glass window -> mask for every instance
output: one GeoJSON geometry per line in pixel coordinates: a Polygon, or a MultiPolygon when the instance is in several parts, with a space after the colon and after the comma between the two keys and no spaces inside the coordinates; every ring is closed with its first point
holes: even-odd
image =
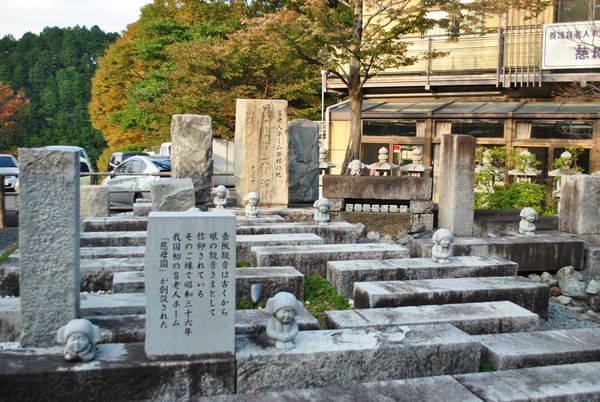
{"type": "Polygon", "coordinates": [[[145,168],[146,168],[145,163],[137,159],[132,161],[131,166],[130,172],[133,173],[140,173],[144,172],[145,168]]]}
{"type": "Polygon", "coordinates": [[[363,143],[362,146],[361,161],[366,164],[370,164],[378,162],[379,149],[383,147],[388,148],[390,144],[384,143],[363,143]]]}
{"type": "MultiPolygon", "coordinates": [[[[586,174],[590,172],[590,149],[583,149],[581,153],[577,158],[577,166],[582,169],[582,173],[586,173],[586,174]]],[[[553,161],[559,158],[563,152],[567,150],[566,148],[554,148],[553,161]]],[[[553,169],[553,167],[550,168],[553,169]]]]}
{"type": "Polygon", "coordinates": [[[414,120],[363,120],[363,129],[362,136],[404,136],[415,137],[417,134],[417,122],[414,120]]]}
{"type": "Polygon", "coordinates": [[[4,156],[0,157],[0,167],[4,168],[11,167],[17,167],[16,160],[11,156],[4,156]]]}
{"type": "Polygon", "coordinates": [[[127,161],[117,166],[119,167],[115,168],[115,173],[129,173],[129,170],[131,166],[131,161],[127,161]]]}
{"type": "MultiPolygon", "coordinates": [[[[558,22],[574,22],[585,21],[589,20],[589,8],[590,2],[587,0],[560,0],[558,8],[558,22]]],[[[594,0],[590,1],[593,5],[594,0]]]]}
{"type": "Polygon", "coordinates": [[[533,121],[531,125],[531,133],[530,138],[547,139],[590,139],[592,135],[593,127],[591,122],[579,121],[549,121],[537,122],[533,121]]]}
{"type": "Polygon", "coordinates": [[[451,132],[453,134],[464,134],[473,136],[479,138],[503,138],[504,134],[504,126],[503,122],[497,121],[470,120],[470,121],[452,121],[451,132]]]}

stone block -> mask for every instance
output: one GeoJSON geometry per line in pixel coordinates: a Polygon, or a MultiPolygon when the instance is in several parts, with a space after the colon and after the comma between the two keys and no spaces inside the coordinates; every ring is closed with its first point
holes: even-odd
{"type": "Polygon", "coordinates": [[[558,401],[581,402],[597,401],[600,394],[600,383],[598,379],[598,372],[600,368],[600,363],[596,362],[584,363],[498,371],[453,376],[456,380],[485,401],[502,401],[506,402],[529,401],[558,401]]]}
{"type": "Polygon", "coordinates": [[[328,261],[327,266],[327,279],[339,294],[350,298],[353,296],[354,282],[392,281],[407,280],[453,278],[491,276],[515,276],[517,272],[517,264],[507,260],[489,257],[474,257],[452,257],[449,263],[445,264],[434,263],[430,258],[422,258],[374,260],[340,261],[328,261]]]}
{"type": "Polygon", "coordinates": [[[474,137],[466,135],[447,134],[442,135],[438,187],[439,199],[438,228],[445,228],[457,235],[472,236],[474,227],[474,174],[476,141],[474,137]]]}
{"type": "Polygon", "coordinates": [[[311,202],[319,198],[319,123],[304,119],[297,119],[288,123],[288,174],[289,188],[288,192],[289,202],[311,202]]]}
{"type": "Polygon", "coordinates": [[[508,301],[468,303],[437,305],[409,306],[403,307],[334,311],[326,311],[325,321],[327,328],[332,329],[350,328],[381,327],[392,325],[438,324],[445,323],[453,325],[466,333],[474,335],[479,334],[531,331],[536,329],[539,322],[538,315],[508,301]]]}
{"type": "Polygon", "coordinates": [[[117,232],[84,232],[80,234],[80,243],[82,247],[116,247],[139,246],[144,246],[146,241],[146,232],[144,231],[126,232],[121,231],[117,232]]]}
{"type": "Polygon", "coordinates": [[[510,301],[539,315],[543,318],[547,317],[549,288],[547,285],[535,282],[523,277],[482,277],[474,278],[435,279],[421,280],[372,282],[356,282],[354,290],[354,308],[371,308],[463,303],[467,303],[491,301],[510,301]]]}
{"type": "Polygon", "coordinates": [[[347,244],[355,242],[356,232],[356,228],[353,224],[345,222],[332,222],[327,225],[321,225],[298,222],[291,222],[287,223],[276,223],[268,225],[259,225],[237,226],[237,235],[250,235],[271,234],[275,235],[289,233],[312,233],[322,238],[325,244],[347,244]]]}
{"type": "Polygon", "coordinates": [[[80,254],[81,259],[108,258],[139,258],[145,256],[145,246],[121,246],[115,247],[110,246],[106,247],[81,247],[80,254]]]}
{"type": "Polygon", "coordinates": [[[153,211],[186,211],[195,206],[195,194],[194,185],[191,178],[185,179],[170,179],[157,181],[151,184],[151,198],[153,211]]]}
{"type": "Polygon", "coordinates": [[[348,198],[370,200],[389,200],[393,201],[406,200],[431,200],[432,192],[432,178],[426,177],[394,176],[347,176],[327,175],[323,177],[323,196],[329,198],[348,198]]]}
{"type": "Polygon", "coordinates": [[[42,149],[23,149],[19,150],[20,207],[19,216],[19,232],[21,254],[20,265],[21,274],[20,287],[23,333],[21,344],[25,347],[42,347],[55,345],[57,330],[71,320],[79,317],[79,301],[80,277],[79,273],[80,223],[79,195],[80,197],[79,154],[75,152],[57,151],[42,149]]]}
{"type": "Polygon", "coordinates": [[[408,257],[409,252],[405,247],[397,245],[379,244],[342,244],[340,245],[330,244],[324,245],[294,246],[252,247],[253,261],[253,266],[259,266],[263,267],[274,266],[292,266],[305,275],[310,274],[325,277],[327,270],[327,262],[335,260],[378,259],[401,258],[408,257]]]}
{"type": "Polygon", "coordinates": [[[83,232],[118,231],[146,231],[147,227],[147,217],[117,216],[111,217],[89,218],[84,219],[83,232]]]}
{"type": "Polygon", "coordinates": [[[590,175],[575,175],[571,176],[566,176],[561,179],[561,195],[559,203],[559,230],[566,232],[580,234],[600,234],[600,210],[597,205],[600,205],[600,176],[590,175]]]}
{"type": "Polygon", "coordinates": [[[266,224],[281,223],[285,222],[285,218],[281,216],[277,215],[260,215],[256,218],[249,218],[237,216],[236,220],[236,224],[244,226],[260,224],[266,224]]]}
{"type": "Polygon", "coordinates": [[[427,230],[432,231],[434,227],[434,216],[432,213],[428,214],[420,214],[412,213],[412,210],[411,213],[411,217],[412,229],[414,230],[416,226],[421,224],[424,225],[426,231],[427,230]]]}
{"type": "Polygon", "coordinates": [[[158,358],[166,356],[186,357],[227,353],[234,354],[235,306],[235,273],[236,251],[235,216],[228,212],[201,212],[192,210],[184,212],[152,212],[149,216],[145,263],[146,285],[146,326],[145,351],[149,357],[158,358]]]}
{"type": "Polygon", "coordinates": [[[150,361],[144,354],[143,343],[121,344],[98,345],[96,360],[88,363],[73,364],[64,360],[61,349],[53,348],[32,353],[28,350],[0,351],[0,389],[8,393],[10,401],[38,401],[45,400],[78,401],[167,400],[188,400],[203,396],[222,394],[231,394],[235,392],[235,360],[233,356],[214,358],[192,359],[184,361],[150,361]]]}
{"type": "Polygon", "coordinates": [[[288,206],[288,143],[287,100],[262,100],[236,99],[236,108],[234,168],[235,187],[238,195],[237,204],[242,206],[245,195],[252,191],[260,193],[262,206],[288,206]]]}
{"type": "Polygon", "coordinates": [[[20,297],[4,297],[0,299],[0,342],[14,342],[19,341],[21,334],[21,329],[22,327],[21,322],[20,297]]]}
{"type": "Polygon", "coordinates": [[[382,329],[356,329],[313,331],[301,331],[295,339],[295,348],[283,351],[268,346],[265,334],[236,337],[237,393],[243,393],[354,384],[358,382],[378,381],[427,376],[473,372],[478,371],[480,354],[479,345],[463,332],[447,324],[439,325],[407,326],[403,330],[395,326],[382,329]]]}
{"type": "Polygon", "coordinates": [[[482,360],[490,363],[498,370],[504,370],[531,367],[588,362],[600,360],[600,341],[597,328],[581,328],[575,329],[528,332],[509,334],[484,335],[475,337],[483,346],[482,355],[482,360]]]}
{"type": "Polygon", "coordinates": [[[116,294],[119,293],[131,293],[144,292],[145,288],[145,275],[143,271],[129,271],[127,272],[114,272],[113,277],[112,292],[116,294]]]}
{"type": "Polygon", "coordinates": [[[210,117],[190,114],[176,114],[172,116],[171,129],[172,152],[170,156],[172,164],[172,179],[179,179],[188,178],[192,180],[195,194],[195,204],[203,204],[209,202],[213,172],[212,147],[212,122],[210,117]]]}
{"type": "Polygon", "coordinates": [[[135,202],[133,205],[133,212],[134,216],[141,217],[147,217],[152,210],[152,203],[150,202],[135,202]]]}
{"type": "Polygon", "coordinates": [[[409,209],[412,214],[432,214],[433,212],[433,208],[434,206],[433,201],[427,200],[411,200],[409,204],[409,209]]]}
{"type": "Polygon", "coordinates": [[[19,284],[20,270],[18,266],[13,265],[9,263],[4,264],[0,265],[0,297],[11,296],[19,296],[19,284]]]}
{"type": "Polygon", "coordinates": [[[248,268],[242,268],[236,269],[236,300],[251,300],[250,293],[250,289],[253,284],[261,284],[262,289],[261,300],[266,300],[281,291],[283,291],[294,294],[298,300],[302,301],[304,298],[304,276],[292,266],[285,267],[270,267],[248,268]]]}
{"type": "Polygon", "coordinates": [[[600,245],[586,245],[585,250],[584,265],[584,269],[592,274],[596,279],[600,279],[600,245]]]}
{"type": "Polygon", "coordinates": [[[80,222],[83,224],[85,218],[90,217],[107,217],[110,215],[109,190],[107,186],[89,185],[80,185],[80,222]]]}
{"type": "MultiPolygon", "coordinates": [[[[555,271],[565,266],[572,266],[578,270],[583,269],[584,242],[572,236],[558,235],[535,235],[533,236],[515,236],[475,238],[456,237],[451,246],[451,255],[458,256],[476,255],[502,258],[518,263],[519,272],[532,272],[555,271]]],[[[433,242],[430,238],[411,239],[408,245],[412,257],[419,257],[430,258],[433,242]]]]}
{"type": "Polygon", "coordinates": [[[399,228],[404,228],[408,230],[411,228],[411,214],[399,214],[397,210],[394,214],[373,213],[369,212],[356,213],[348,213],[344,212],[340,213],[340,217],[344,220],[356,224],[363,224],[365,227],[365,232],[377,231],[382,236],[386,235],[397,236],[399,228]]]}
{"type": "Polygon", "coordinates": [[[252,260],[251,248],[260,246],[264,247],[273,246],[289,246],[310,245],[323,244],[324,242],[322,238],[312,233],[297,233],[285,234],[269,234],[247,235],[236,235],[237,247],[237,261],[245,261],[247,262],[252,260]]]}

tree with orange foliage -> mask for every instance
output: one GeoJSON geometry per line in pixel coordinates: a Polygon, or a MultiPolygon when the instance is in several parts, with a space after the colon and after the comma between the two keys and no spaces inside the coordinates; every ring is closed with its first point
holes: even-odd
{"type": "Polygon", "coordinates": [[[1,82],[0,83],[0,147],[6,148],[10,141],[6,136],[10,135],[9,128],[14,130],[18,122],[18,118],[22,116],[24,112],[24,108],[29,102],[22,91],[16,92],[7,85],[1,82]]]}

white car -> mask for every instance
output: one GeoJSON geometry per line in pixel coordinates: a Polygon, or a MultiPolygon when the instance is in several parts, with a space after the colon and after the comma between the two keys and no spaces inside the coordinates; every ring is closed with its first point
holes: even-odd
{"type": "Polygon", "coordinates": [[[109,187],[110,206],[131,206],[138,198],[149,198],[151,183],[163,179],[168,179],[168,176],[163,176],[141,175],[141,173],[151,174],[152,173],[165,173],[171,171],[171,163],[169,157],[159,156],[141,156],[132,156],[116,167],[111,176],[107,177],[103,184],[109,187]]]}
{"type": "Polygon", "coordinates": [[[6,154],[0,154],[0,171],[4,176],[5,191],[11,192],[15,191],[15,184],[17,181],[18,167],[18,163],[16,159],[12,155],[6,154]],[[13,175],[5,175],[7,174],[15,174],[13,175]]]}

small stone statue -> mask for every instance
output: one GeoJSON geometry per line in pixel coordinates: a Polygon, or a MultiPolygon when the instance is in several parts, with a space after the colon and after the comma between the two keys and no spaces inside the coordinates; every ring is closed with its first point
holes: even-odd
{"type": "Polygon", "coordinates": [[[434,246],[432,248],[432,261],[438,263],[450,263],[449,257],[451,256],[450,247],[454,237],[453,233],[446,229],[442,228],[436,231],[433,235],[434,246]]]}
{"type": "Polygon", "coordinates": [[[89,362],[95,358],[96,345],[100,340],[100,328],[89,321],[85,319],[75,319],[59,329],[57,335],[57,341],[62,344],[65,344],[64,356],[65,360],[73,362],[78,361],[89,362]]]}
{"type": "Polygon", "coordinates": [[[349,170],[350,168],[350,175],[353,176],[361,176],[362,172],[362,168],[363,170],[366,166],[367,167],[364,163],[357,159],[354,160],[352,160],[348,165],[349,170]]]}
{"type": "Polygon", "coordinates": [[[526,207],[521,210],[520,214],[521,220],[519,224],[519,233],[525,235],[535,235],[536,228],[534,223],[538,218],[538,214],[534,209],[530,207],[526,207]]]}
{"type": "Polygon", "coordinates": [[[258,216],[259,209],[258,205],[260,201],[260,195],[255,192],[251,192],[246,195],[245,199],[247,203],[245,207],[245,213],[247,218],[257,218],[258,216]]]}
{"type": "Polygon", "coordinates": [[[314,214],[314,218],[316,222],[320,225],[324,225],[328,224],[331,220],[330,212],[331,204],[330,200],[324,197],[320,197],[319,199],[314,202],[313,207],[318,209],[314,214]]]}
{"type": "Polygon", "coordinates": [[[293,294],[286,292],[279,292],[267,301],[265,311],[272,314],[267,323],[266,329],[266,333],[269,340],[278,349],[291,349],[295,347],[293,341],[299,332],[298,325],[295,319],[299,311],[300,304],[293,294]]]}
{"type": "Polygon", "coordinates": [[[226,206],[227,202],[227,198],[229,195],[229,191],[225,186],[221,185],[218,185],[214,190],[214,192],[216,196],[213,200],[213,204],[215,205],[215,208],[222,209],[226,206]]]}

